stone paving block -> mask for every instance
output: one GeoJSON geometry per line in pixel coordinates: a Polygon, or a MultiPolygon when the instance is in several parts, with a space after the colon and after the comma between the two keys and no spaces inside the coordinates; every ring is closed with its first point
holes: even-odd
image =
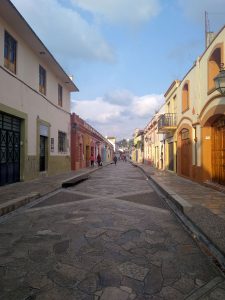
{"type": "Polygon", "coordinates": [[[87,232],[85,233],[85,237],[90,238],[96,238],[100,236],[101,235],[106,232],[106,230],[101,228],[95,228],[91,229],[87,232]]]}
{"type": "Polygon", "coordinates": [[[103,292],[102,297],[101,295],[100,300],[128,300],[130,294],[118,288],[114,287],[107,287],[103,292]]]}
{"type": "Polygon", "coordinates": [[[70,240],[65,240],[54,244],[53,249],[53,251],[57,254],[62,254],[66,252],[67,252],[68,249],[70,245],[70,240]]]}
{"type": "Polygon", "coordinates": [[[161,272],[161,268],[155,266],[151,266],[151,270],[147,275],[144,281],[144,290],[145,294],[147,294],[152,295],[160,292],[162,288],[163,282],[163,278],[161,272]]]}
{"type": "Polygon", "coordinates": [[[161,291],[159,295],[160,297],[161,295],[162,299],[171,300],[184,300],[184,295],[177,290],[171,287],[164,287],[161,291]]]}
{"type": "Polygon", "coordinates": [[[194,280],[189,277],[185,276],[182,275],[182,276],[178,281],[173,284],[173,288],[177,289],[179,291],[184,294],[188,294],[189,293],[196,288],[194,281],[194,280]]]}
{"type": "Polygon", "coordinates": [[[89,294],[94,294],[99,288],[99,277],[94,274],[90,274],[89,276],[84,279],[78,284],[78,288],[83,292],[89,294]]]}
{"type": "Polygon", "coordinates": [[[124,276],[128,276],[128,277],[142,281],[143,281],[145,277],[149,271],[149,269],[139,266],[133,263],[127,262],[125,262],[119,266],[119,269],[124,276]]]}

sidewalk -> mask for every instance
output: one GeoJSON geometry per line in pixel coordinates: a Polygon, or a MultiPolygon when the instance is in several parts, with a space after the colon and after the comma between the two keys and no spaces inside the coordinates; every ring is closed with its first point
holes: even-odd
{"type": "MultiPolygon", "coordinates": [[[[76,182],[81,180],[89,174],[99,169],[96,165],[95,167],[90,167],[76,171],[71,171],[53,176],[49,176],[43,177],[29,181],[23,182],[19,182],[12,184],[7,185],[0,187],[0,216],[8,213],[30,202],[35,199],[45,195],[58,189],[61,188],[63,183],[72,181],[76,182]]],[[[104,163],[103,167],[109,164],[110,163],[104,163]]]]}
{"type": "Polygon", "coordinates": [[[186,179],[168,171],[161,171],[147,165],[139,164],[134,164],[138,167],[141,168],[144,172],[160,190],[163,195],[172,202],[172,207],[174,211],[182,221],[199,241],[204,243],[204,244],[213,256],[215,256],[225,270],[225,194],[187,179],[186,179]]]}

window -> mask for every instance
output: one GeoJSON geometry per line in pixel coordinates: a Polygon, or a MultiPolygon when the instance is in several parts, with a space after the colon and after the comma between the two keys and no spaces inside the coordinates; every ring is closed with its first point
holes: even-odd
{"type": "Polygon", "coordinates": [[[67,141],[66,136],[67,138],[66,133],[59,131],[58,134],[58,152],[67,152],[66,141],[67,141]]]}
{"type": "Polygon", "coordinates": [[[219,47],[215,49],[211,55],[208,61],[208,91],[210,91],[214,89],[215,88],[214,77],[219,73],[220,69],[221,61],[222,63],[221,56],[221,48],[219,47]]]}
{"type": "Polygon", "coordinates": [[[181,132],[181,139],[184,140],[189,139],[189,130],[187,129],[183,129],[181,132]]]}
{"type": "Polygon", "coordinates": [[[51,138],[51,152],[54,152],[54,138],[51,138]]]}
{"type": "Polygon", "coordinates": [[[42,94],[46,95],[46,71],[43,67],[39,65],[39,90],[42,94]]]}
{"type": "Polygon", "coordinates": [[[16,73],[16,60],[17,44],[16,40],[7,32],[5,30],[4,52],[4,66],[11,71],[11,72],[16,73]]]}
{"type": "Polygon", "coordinates": [[[58,105],[62,107],[63,94],[63,90],[61,85],[58,84],[58,105]]]}
{"type": "Polygon", "coordinates": [[[182,112],[184,112],[188,110],[189,108],[189,84],[187,83],[185,83],[182,90],[182,112]]]}

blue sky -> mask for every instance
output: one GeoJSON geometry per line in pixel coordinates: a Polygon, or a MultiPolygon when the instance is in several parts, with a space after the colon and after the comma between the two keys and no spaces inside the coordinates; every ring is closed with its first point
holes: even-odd
{"type": "Polygon", "coordinates": [[[191,67],[196,59],[204,50],[204,10],[208,11],[211,29],[216,31],[225,24],[225,0],[68,0],[12,0],[13,3],[68,74],[73,75],[74,81],[81,92],[72,94],[72,110],[78,114],[101,133],[110,136],[114,135],[118,138],[130,138],[136,128],[143,128],[151,118],[154,113],[164,101],[163,95],[173,80],[182,78],[191,67]]]}

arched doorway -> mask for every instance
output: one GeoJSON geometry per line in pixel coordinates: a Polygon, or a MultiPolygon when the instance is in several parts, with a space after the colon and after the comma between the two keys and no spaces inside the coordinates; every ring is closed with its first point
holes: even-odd
{"type": "Polygon", "coordinates": [[[185,128],[180,131],[181,147],[180,151],[181,165],[181,174],[187,177],[190,177],[190,170],[192,163],[191,159],[192,155],[192,149],[191,144],[190,133],[189,129],[185,128]]]}
{"type": "Polygon", "coordinates": [[[221,116],[219,119],[212,124],[212,132],[213,136],[212,141],[212,181],[220,184],[225,185],[225,116],[221,116]]]}

